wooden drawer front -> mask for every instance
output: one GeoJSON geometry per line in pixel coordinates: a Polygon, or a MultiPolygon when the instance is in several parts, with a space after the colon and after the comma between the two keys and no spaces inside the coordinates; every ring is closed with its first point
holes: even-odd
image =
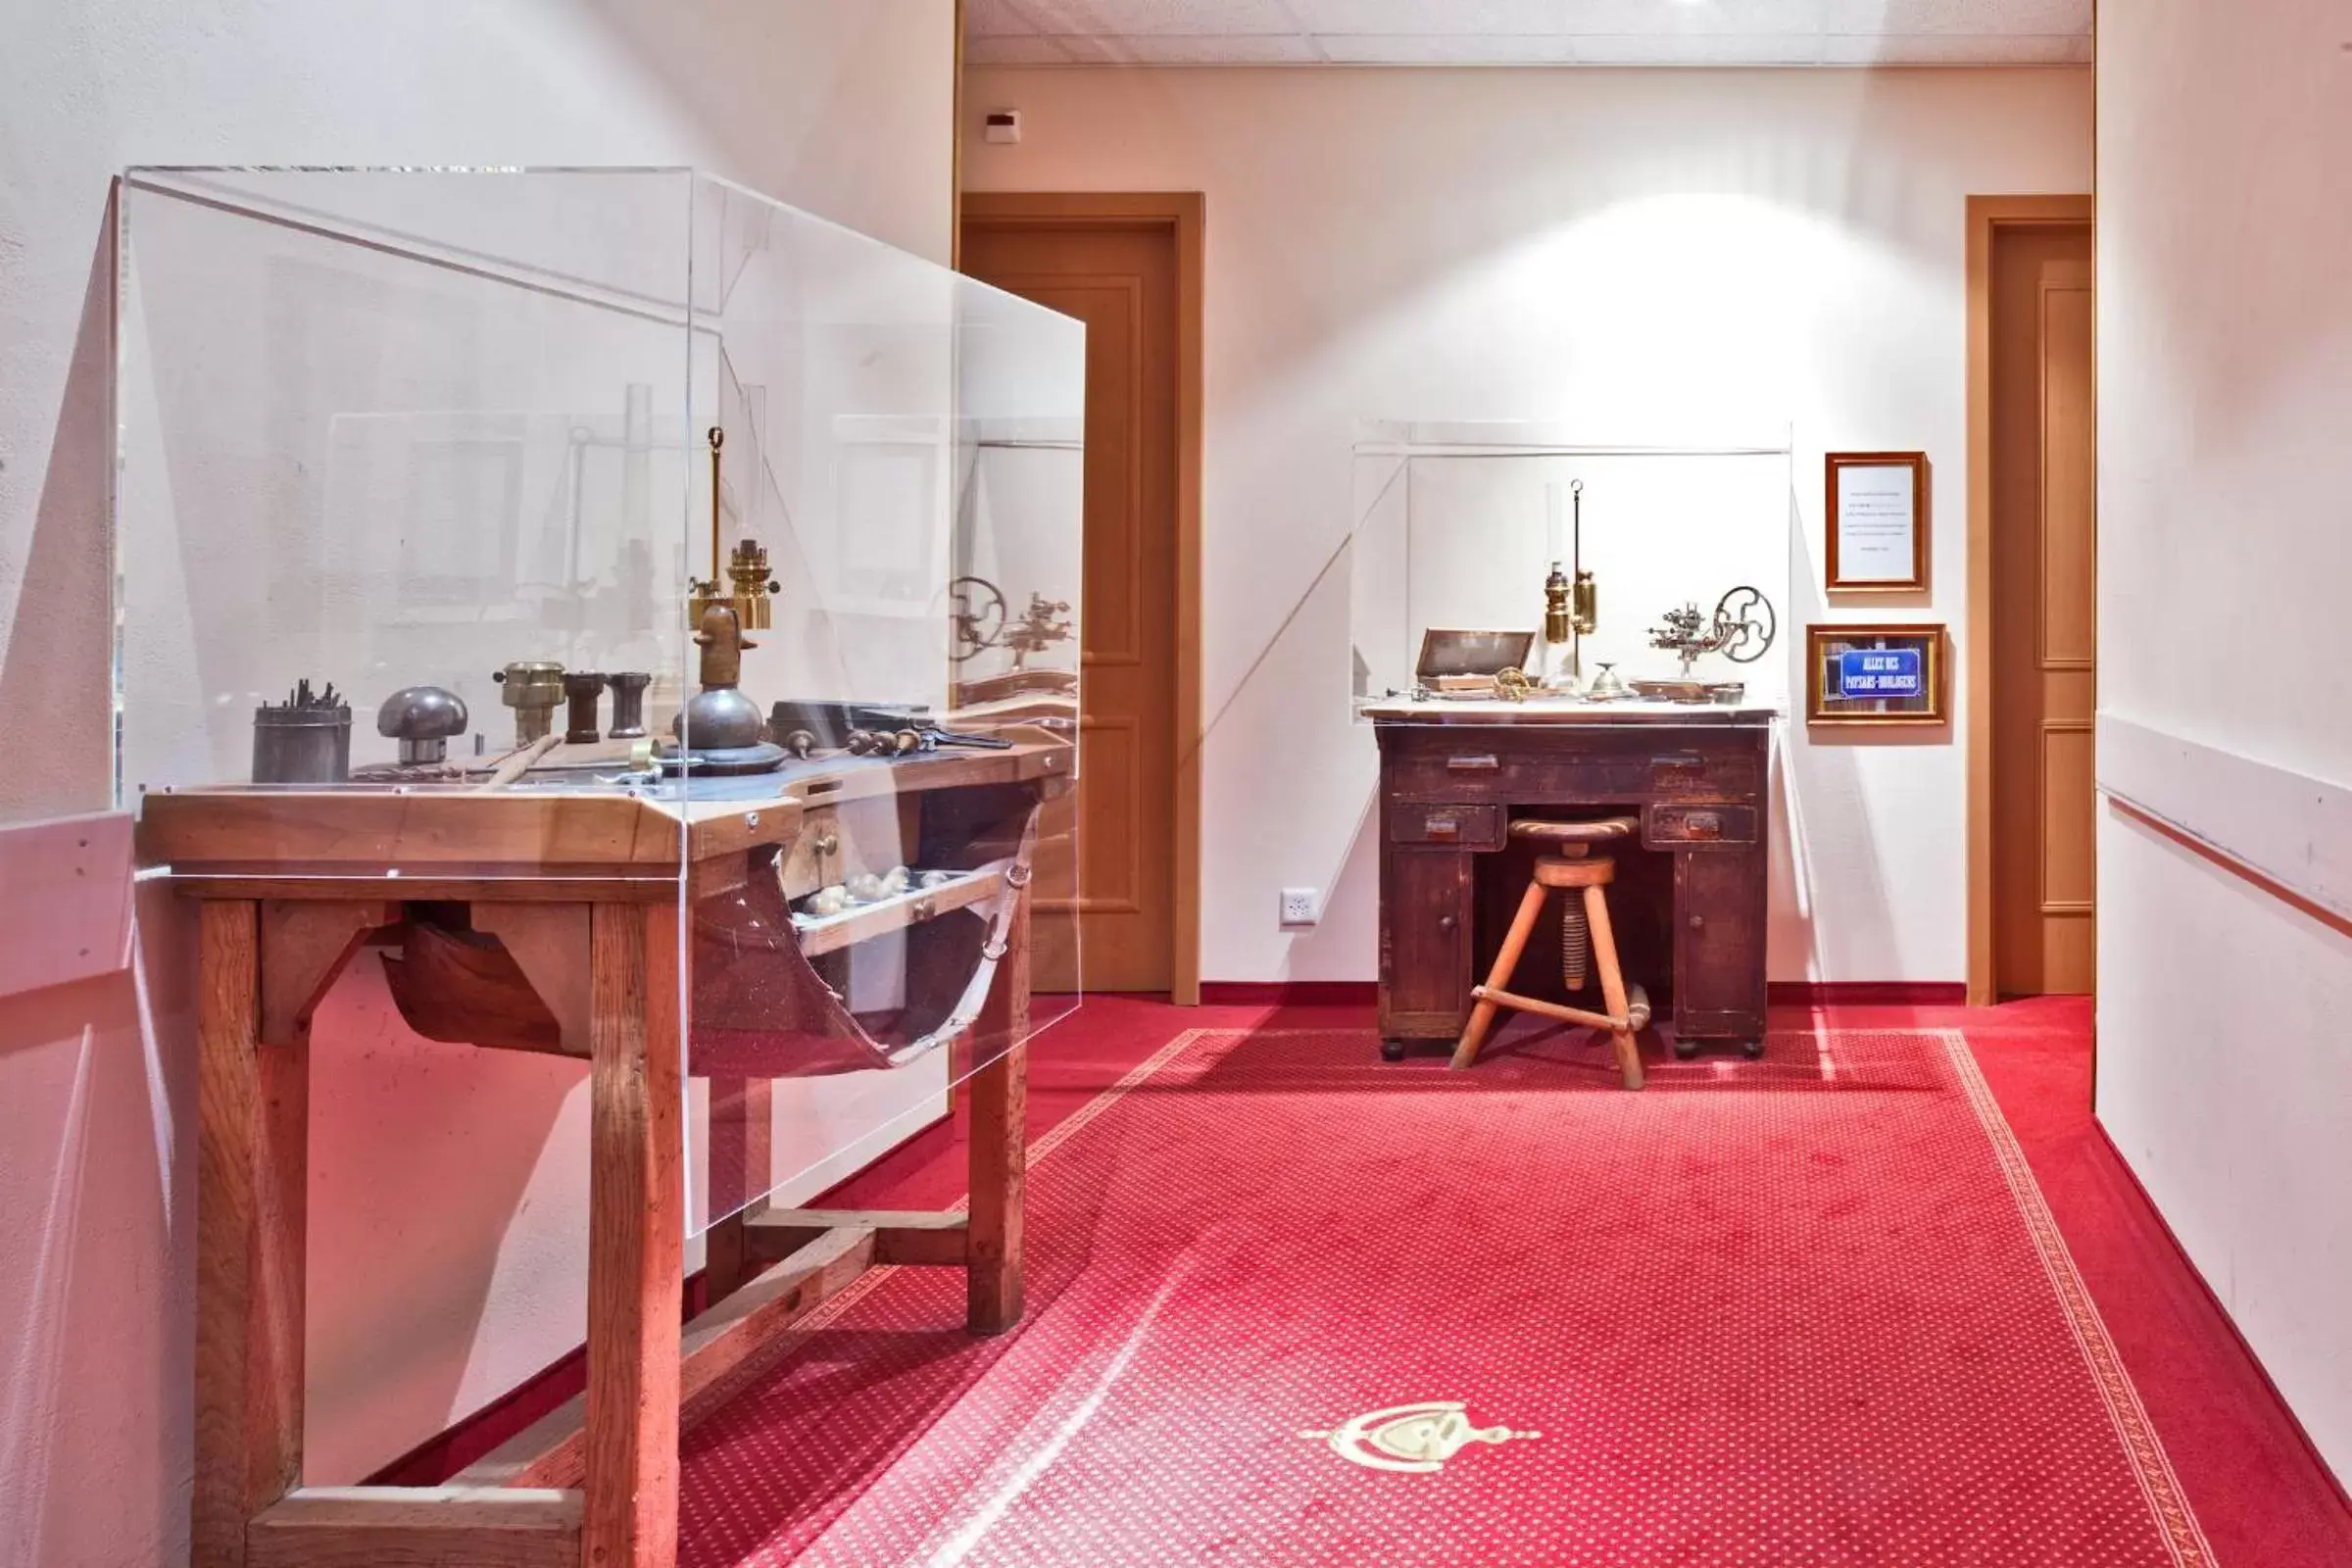
{"type": "Polygon", "coordinates": [[[1647,807],[1643,813],[1643,841],[1652,848],[1700,848],[1712,845],[1747,847],[1757,842],[1757,811],[1753,806],[1678,804],[1647,807]]]}
{"type": "Polygon", "coordinates": [[[1390,807],[1390,837],[1393,842],[1477,850],[1500,849],[1504,834],[1501,807],[1494,805],[1427,805],[1399,802],[1390,807]]]}
{"type": "Polygon", "coordinates": [[[1482,746],[1472,743],[1433,752],[1400,755],[1388,765],[1391,792],[1401,797],[1517,802],[1563,801],[1602,801],[1636,798],[1647,793],[1647,757],[1582,752],[1537,752],[1482,746]]]}
{"type": "Polygon", "coordinates": [[[1757,794],[1761,783],[1758,760],[1751,750],[1732,750],[1660,748],[1647,758],[1648,792],[1655,795],[1711,798],[1736,798],[1757,794]]]}

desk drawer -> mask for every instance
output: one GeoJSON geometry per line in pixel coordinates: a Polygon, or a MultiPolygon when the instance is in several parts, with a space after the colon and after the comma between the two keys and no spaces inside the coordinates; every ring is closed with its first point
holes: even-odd
{"type": "Polygon", "coordinates": [[[1673,804],[1648,806],[1643,811],[1643,843],[1653,848],[1696,848],[1714,845],[1748,847],[1757,842],[1757,813],[1755,808],[1742,805],[1673,804]]]}
{"type": "Polygon", "coordinates": [[[1494,805],[1424,805],[1400,802],[1391,806],[1389,836],[1392,842],[1478,850],[1500,849],[1505,835],[1501,807],[1494,805]]]}
{"type": "Polygon", "coordinates": [[[1756,795],[1761,784],[1755,753],[1749,751],[1661,747],[1646,758],[1648,792],[1660,796],[1680,796],[1718,799],[1756,795]]]}
{"type": "Polygon", "coordinates": [[[1541,752],[1471,743],[1396,756],[1388,765],[1389,787],[1396,795],[1423,799],[1515,802],[1622,800],[1649,793],[1647,757],[1587,752],[1541,752]]]}

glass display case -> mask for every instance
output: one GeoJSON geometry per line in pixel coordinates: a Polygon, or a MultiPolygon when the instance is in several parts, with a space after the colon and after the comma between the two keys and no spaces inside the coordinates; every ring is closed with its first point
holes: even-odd
{"type": "MultiPolygon", "coordinates": [[[[681,909],[629,970],[681,1034],[686,1229],[698,1232],[806,1174],[816,1154],[882,1143],[941,1107],[887,1088],[910,1066],[961,1079],[1077,1004],[1074,843],[1085,338],[1079,323],[721,180],[690,170],[471,171],[138,169],[122,181],[118,394],[116,779],[149,860],[200,897],[313,898],[305,942],[374,950],[407,1025],[428,1039],[592,1056],[607,1020],[604,922],[623,906],[681,909]],[[821,1140],[798,1135],[774,1084],[822,1077],[821,1140]],[[349,931],[320,935],[317,908],[333,905],[349,931]]],[[[299,1028],[317,995],[275,998],[264,979],[262,1032],[299,1028]]]]}
{"type": "Polygon", "coordinates": [[[1637,1035],[1657,1025],[1683,1057],[1710,1048],[1760,1054],[1767,1029],[1766,947],[1774,734],[1790,693],[1793,531],[1789,446],[1785,433],[1719,445],[1598,445],[1575,429],[1515,424],[1388,424],[1365,431],[1354,452],[1356,523],[1349,542],[1352,710],[1379,756],[1380,970],[1377,1014],[1384,1057],[1399,1061],[1418,1044],[1445,1044],[1458,1068],[1472,1064],[1500,1007],[1598,1031],[1627,1089],[1644,1082],[1637,1035]]]}
{"type": "MultiPolygon", "coordinates": [[[[1582,432],[1537,423],[1386,423],[1365,426],[1354,448],[1354,526],[1350,541],[1350,694],[1357,716],[1432,691],[1450,652],[1466,670],[1478,663],[1475,644],[1430,632],[1507,632],[1522,637],[1500,661],[1530,677],[1532,703],[1606,695],[1627,706],[1736,705],[1786,711],[1792,668],[1788,628],[1793,543],[1789,446],[1785,429],[1743,443],[1704,446],[1594,444],[1582,432]],[[1546,629],[1547,609],[1569,618],[1546,629]]],[[[1466,676],[1447,697],[1478,698],[1466,676]]]]}

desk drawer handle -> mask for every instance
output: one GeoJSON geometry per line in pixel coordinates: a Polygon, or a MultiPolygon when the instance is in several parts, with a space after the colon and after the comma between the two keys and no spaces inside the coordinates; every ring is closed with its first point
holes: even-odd
{"type": "Polygon", "coordinates": [[[1450,932],[1456,927],[1457,917],[1452,914],[1446,914],[1440,917],[1438,923],[1440,931],[1450,932]]]}
{"type": "Polygon", "coordinates": [[[1683,819],[1686,832],[1692,838],[1719,838],[1723,830],[1721,813],[1709,811],[1694,811],[1687,814],[1683,819]]]}
{"type": "Polygon", "coordinates": [[[1698,754],[1670,754],[1652,757],[1652,768],[1664,770],[1699,770],[1705,766],[1705,758],[1698,754]]]}
{"type": "Polygon", "coordinates": [[[1459,818],[1451,815],[1432,815],[1426,817],[1423,824],[1425,837],[1430,841],[1452,842],[1460,839],[1461,825],[1459,818]]]}
{"type": "Polygon", "coordinates": [[[1499,769],[1498,758],[1494,755],[1450,756],[1446,761],[1447,770],[1454,772],[1494,772],[1499,769]]]}

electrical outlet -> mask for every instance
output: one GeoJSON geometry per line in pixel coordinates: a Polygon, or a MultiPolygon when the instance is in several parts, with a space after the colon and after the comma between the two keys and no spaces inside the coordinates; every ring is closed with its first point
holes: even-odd
{"type": "Polygon", "coordinates": [[[1312,926],[1319,920],[1319,895],[1317,890],[1309,888],[1288,888],[1283,890],[1280,897],[1281,924],[1285,926],[1312,926]]]}

